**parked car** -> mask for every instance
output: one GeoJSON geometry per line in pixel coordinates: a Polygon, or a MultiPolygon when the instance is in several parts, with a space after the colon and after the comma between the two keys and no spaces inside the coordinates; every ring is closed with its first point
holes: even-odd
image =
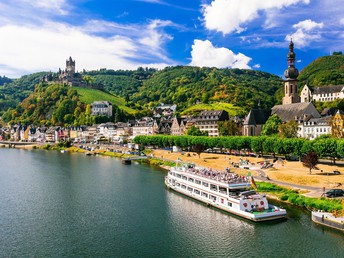
{"type": "Polygon", "coordinates": [[[332,189],[328,191],[325,194],[325,196],[330,198],[333,197],[344,196],[344,190],[340,189],[332,189]]]}
{"type": "Polygon", "coordinates": [[[337,170],[335,170],[334,169],[333,174],[337,175],[341,174],[341,172],[337,170]]]}

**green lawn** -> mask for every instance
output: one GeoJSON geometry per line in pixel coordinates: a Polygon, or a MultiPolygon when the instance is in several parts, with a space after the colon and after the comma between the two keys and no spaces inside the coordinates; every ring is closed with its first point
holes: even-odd
{"type": "Polygon", "coordinates": [[[130,114],[135,114],[136,112],[135,110],[126,106],[125,105],[125,101],[124,99],[110,94],[99,90],[88,88],[75,87],[78,92],[80,96],[80,100],[85,103],[90,104],[95,101],[108,101],[117,106],[126,112],[130,114]]]}
{"type": "Polygon", "coordinates": [[[224,110],[228,112],[230,116],[235,116],[238,114],[243,112],[244,110],[241,108],[228,103],[213,103],[209,104],[199,104],[188,108],[181,113],[181,115],[198,112],[205,110],[224,110]]]}

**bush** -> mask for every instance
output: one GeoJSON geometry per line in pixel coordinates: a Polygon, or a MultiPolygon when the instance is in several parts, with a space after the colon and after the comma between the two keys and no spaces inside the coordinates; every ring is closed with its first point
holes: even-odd
{"type": "Polygon", "coordinates": [[[280,200],[285,201],[287,201],[289,197],[289,195],[285,194],[286,195],[282,195],[280,198],[280,200]]]}
{"type": "Polygon", "coordinates": [[[43,149],[48,150],[52,149],[51,148],[51,145],[49,144],[47,144],[43,146],[43,149]]]}

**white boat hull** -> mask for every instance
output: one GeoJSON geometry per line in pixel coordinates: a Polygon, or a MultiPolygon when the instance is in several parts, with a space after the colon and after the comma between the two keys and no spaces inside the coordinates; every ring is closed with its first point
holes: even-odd
{"type": "MultiPolygon", "coordinates": [[[[230,213],[244,218],[249,220],[258,222],[263,221],[269,221],[273,220],[282,219],[286,217],[286,210],[280,208],[276,206],[269,204],[269,211],[255,212],[249,212],[241,210],[237,208],[232,208],[218,202],[214,202],[209,199],[193,193],[185,189],[176,186],[171,184],[166,177],[165,182],[166,186],[171,189],[182,194],[192,198],[219,209],[230,213]]],[[[229,196],[228,199],[232,199],[229,196]]]]}

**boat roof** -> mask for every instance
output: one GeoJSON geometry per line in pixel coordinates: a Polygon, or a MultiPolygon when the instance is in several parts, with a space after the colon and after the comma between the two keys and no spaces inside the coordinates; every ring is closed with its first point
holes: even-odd
{"type": "Polygon", "coordinates": [[[237,182],[233,181],[228,183],[215,180],[210,178],[204,177],[190,173],[186,171],[184,171],[178,170],[174,168],[173,171],[185,175],[191,176],[196,179],[196,178],[205,182],[211,183],[223,187],[230,188],[228,189],[233,190],[246,189],[247,187],[251,187],[251,183],[249,182],[237,182]]]}

